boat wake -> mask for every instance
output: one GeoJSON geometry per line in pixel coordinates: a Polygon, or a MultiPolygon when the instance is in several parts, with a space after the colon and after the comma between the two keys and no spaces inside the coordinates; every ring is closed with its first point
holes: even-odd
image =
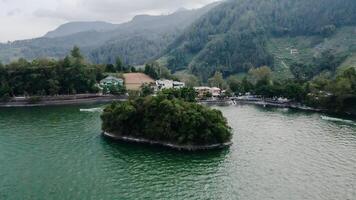
{"type": "Polygon", "coordinates": [[[330,117],[323,115],[320,117],[324,120],[336,122],[340,122],[349,124],[356,125],[356,122],[351,120],[349,120],[338,118],[330,117]]]}
{"type": "Polygon", "coordinates": [[[103,112],[103,108],[99,107],[95,108],[83,109],[80,109],[80,112],[103,112]]]}

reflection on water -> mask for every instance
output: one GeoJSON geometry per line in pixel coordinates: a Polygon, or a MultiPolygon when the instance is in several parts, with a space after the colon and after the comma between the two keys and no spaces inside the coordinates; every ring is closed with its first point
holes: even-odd
{"type": "Polygon", "coordinates": [[[82,112],[103,112],[104,108],[102,107],[96,107],[94,108],[83,108],[79,110],[82,112]]]}
{"type": "Polygon", "coordinates": [[[100,112],[93,111],[93,107],[56,107],[40,108],[0,109],[0,199],[209,199],[356,199],[356,126],[342,121],[327,120],[317,113],[306,113],[293,110],[264,108],[252,106],[237,105],[226,107],[218,107],[228,119],[234,131],[233,144],[229,149],[204,152],[179,152],[165,148],[116,142],[105,139],[100,135],[100,112]],[[79,112],[84,108],[88,112],[79,112]]]}
{"type": "Polygon", "coordinates": [[[346,124],[356,125],[356,122],[352,120],[343,119],[341,118],[331,117],[323,115],[322,114],[321,119],[329,121],[337,122],[348,123],[346,124]]]}

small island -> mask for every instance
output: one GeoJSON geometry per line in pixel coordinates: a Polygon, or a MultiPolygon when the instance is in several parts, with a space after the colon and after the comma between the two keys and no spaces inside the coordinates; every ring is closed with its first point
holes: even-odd
{"type": "Polygon", "coordinates": [[[180,150],[187,150],[191,151],[223,148],[231,145],[232,131],[227,122],[220,111],[195,103],[172,97],[162,94],[155,96],[140,97],[124,102],[115,102],[105,108],[101,116],[102,122],[103,135],[110,138],[122,141],[158,145],[180,150]]]}

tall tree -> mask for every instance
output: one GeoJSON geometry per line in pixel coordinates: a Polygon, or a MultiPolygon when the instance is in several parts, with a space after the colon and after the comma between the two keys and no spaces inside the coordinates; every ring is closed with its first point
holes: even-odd
{"type": "Polygon", "coordinates": [[[153,64],[146,64],[144,72],[145,74],[156,80],[159,79],[160,79],[159,73],[156,70],[153,64]]]}
{"type": "Polygon", "coordinates": [[[224,89],[226,88],[226,83],[221,72],[215,72],[214,76],[213,77],[209,79],[209,85],[212,87],[216,87],[224,89]]]}
{"type": "Polygon", "coordinates": [[[71,55],[73,58],[82,59],[83,59],[83,57],[78,46],[74,46],[72,50],[71,51],[71,55]]]}
{"type": "Polygon", "coordinates": [[[256,84],[257,82],[262,81],[268,82],[271,78],[272,74],[272,70],[268,67],[266,66],[265,66],[258,68],[249,70],[248,74],[250,78],[252,83],[256,84]]]}
{"type": "Polygon", "coordinates": [[[237,94],[244,92],[242,88],[242,85],[240,81],[237,77],[234,76],[230,76],[227,81],[230,89],[231,91],[237,94]]]}
{"type": "Polygon", "coordinates": [[[105,70],[107,72],[114,73],[118,71],[116,70],[114,65],[112,64],[107,64],[105,70]]]}
{"type": "Polygon", "coordinates": [[[121,57],[117,57],[115,63],[116,72],[117,70],[119,72],[124,71],[124,67],[121,59],[119,58],[121,57]]]}

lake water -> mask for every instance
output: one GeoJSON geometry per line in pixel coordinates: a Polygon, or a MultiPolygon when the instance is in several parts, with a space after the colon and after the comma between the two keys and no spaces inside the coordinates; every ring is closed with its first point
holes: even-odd
{"type": "Polygon", "coordinates": [[[239,106],[219,107],[234,130],[233,144],[230,149],[196,153],[178,152],[164,148],[112,142],[102,138],[100,134],[100,109],[87,109],[88,107],[12,108],[0,109],[0,199],[32,200],[99,199],[109,200],[116,199],[231,199],[252,200],[281,199],[308,199],[312,200],[325,199],[356,199],[356,122],[352,120],[344,120],[315,113],[298,112],[284,109],[268,109],[245,105],[239,106]]]}

